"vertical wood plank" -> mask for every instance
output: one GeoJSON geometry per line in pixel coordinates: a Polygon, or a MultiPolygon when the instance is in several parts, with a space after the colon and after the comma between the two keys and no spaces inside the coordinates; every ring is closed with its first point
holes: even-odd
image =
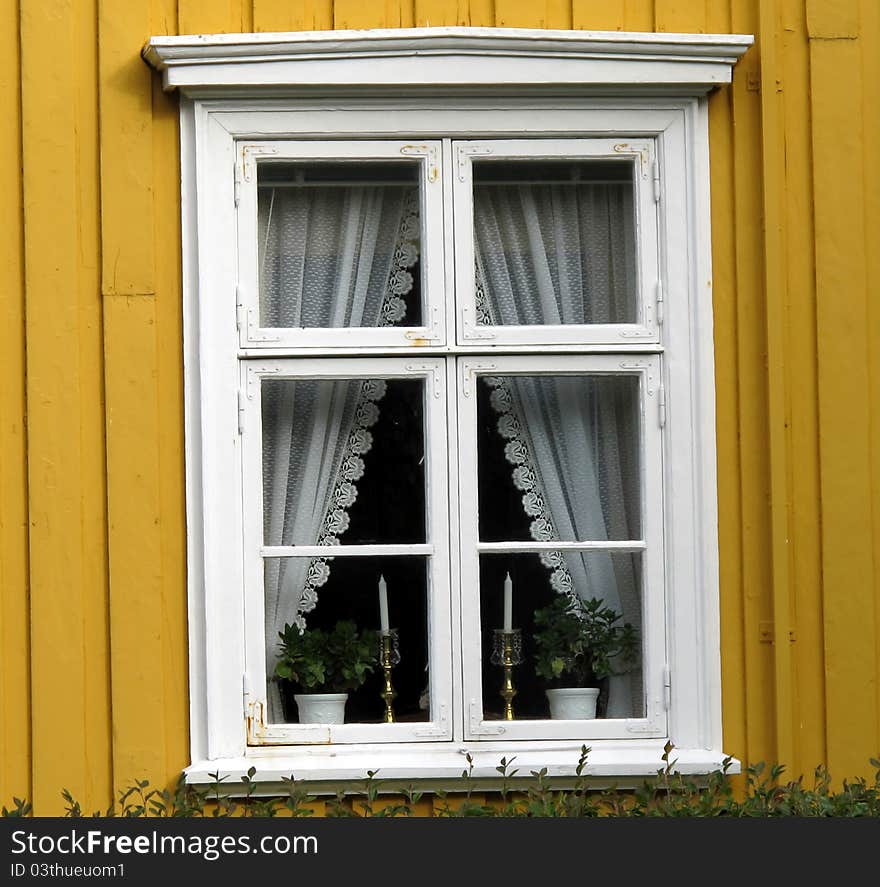
{"type": "Polygon", "coordinates": [[[574,29],[604,31],[623,30],[625,21],[626,11],[625,0],[572,0],[572,20],[574,29]]]}
{"type": "Polygon", "coordinates": [[[149,97],[150,71],[131,47],[143,44],[149,36],[149,8],[143,4],[132,4],[123,0],[99,0],[99,12],[101,27],[98,47],[101,76],[100,92],[101,132],[102,291],[107,295],[142,295],[155,293],[155,261],[153,247],[152,159],[150,129],[151,122],[149,97]]]}
{"type": "Polygon", "coordinates": [[[650,32],[654,30],[655,13],[654,6],[654,0],[624,0],[624,30],[639,32],[650,32]]]}
{"type": "Polygon", "coordinates": [[[789,496],[788,450],[790,443],[790,408],[787,392],[790,375],[788,364],[788,317],[785,268],[786,236],[784,225],[784,197],[786,190],[786,164],[781,64],[780,59],[781,23],[777,0],[765,0],[760,5],[759,31],[761,66],[762,197],[764,241],[764,266],[765,328],[767,355],[767,383],[770,508],[770,555],[773,620],[775,760],[789,768],[793,765],[793,720],[791,631],[793,627],[791,618],[789,496]]]}
{"type": "Polygon", "coordinates": [[[25,356],[25,318],[21,162],[20,48],[17,0],[4,0],[0,6],[0,117],[5,123],[0,143],[0,190],[4,195],[6,226],[0,244],[0,274],[5,284],[0,288],[0,798],[30,797],[30,689],[29,672],[27,462],[25,356]]]}
{"type": "Polygon", "coordinates": [[[172,779],[189,761],[188,635],[187,610],[183,388],[183,377],[181,361],[182,319],[179,134],[178,129],[178,96],[162,92],[160,77],[155,76],[152,82],[152,125],[154,164],[155,235],[157,268],[156,327],[157,356],[158,506],[162,519],[159,528],[161,595],[161,625],[163,690],[165,714],[165,778],[172,779]]]}
{"type": "MultiPolygon", "coordinates": [[[[819,433],[821,460],[822,538],[828,762],[832,772],[848,775],[866,770],[865,752],[876,742],[877,716],[876,632],[874,621],[865,616],[875,611],[871,486],[871,416],[869,358],[864,175],[863,89],[860,40],[851,39],[852,26],[841,29],[818,13],[820,3],[807,5],[810,38],[813,170],[815,189],[815,241],[819,387],[819,433]]],[[[857,16],[858,4],[835,4],[857,16]]]]}
{"type": "Polygon", "coordinates": [[[161,513],[159,505],[158,414],[153,186],[152,82],[150,73],[130,47],[142,44],[151,27],[149,7],[120,0],[101,0],[99,21],[101,129],[102,230],[105,259],[104,294],[104,329],[112,690],[114,729],[113,740],[114,773],[118,788],[138,777],[161,783],[165,776],[165,707],[162,652],[161,513]],[[135,207],[149,206],[136,216],[123,212],[129,195],[135,207]],[[150,256],[149,273],[141,277],[143,256],[150,256]],[[148,244],[140,253],[134,243],[148,244]],[[112,266],[112,278],[105,271],[112,266]]]}
{"type": "Polygon", "coordinates": [[[184,34],[209,33],[231,33],[243,31],[250,14],[250,0],[178,0],[178,11],[179,33],[184,34]]]}
{"type": "Polygon", "coordinates": [[[808,772],[825,758],[824,655],[821,588],[821,521],[819,475],[815,284],[809,77],[809,49],[803,0],[786,0],[782,12],[782,76],[785,141],[785,201],[787,321],[788,339],[786,346],[787,386],[790,416],[790,451],[788,466],[790,479],[791,585],[793,592],[793,664],[795,723],[793,771],[808,772]]]}
{"type": "MultiPolygon", "coordinates": [[[[405,17],[402,0],[383,0],[373,3],[365,3],[360,0],[334,0],[334,29],[340,30],[351,29],[382,28],[390,28],[401,27],[405,17]]],[[[408,17],[411,21],[412,16],[411,11],[408,17]]]]}
{"type": "Polygon", "coordinates": [[[495,0],[495,22],[498,27],[543,28],[549,27],[547,20],[547,10],[545,2],[526,2],[526,0],[495,0]]]}
{"type": "MultiPolygon", "coordinates": [[[[880,180],[876,160],[876,147],[880,142],[880,108],[871,89],[867,89],[863,91],[862,110],[864,125],[863,151],[865,219],[866,267],[867,292],[875,296],[868,301],[869,372],[870,376],[868,399],[875,412],[880,402],[880,303],[876,297],[880,289],[880,251],[875,247],[880,241],[880,180]]],[[[869,747],[876,749],[880,748],[880,422],[873,420],[871,426],[871,472],[870,485],[873,520],[875,651],[874,674],[878,676],[876,683],[877,715],[874,740],[869,747]]],[[[860,7],[861,18],[860,37],[862,44],[862,82],[866,84],[880,84],[880,5],[865,0],[860,7]]]]}
{"type": "Polygon", "coordinates": [[[97,228],[97,110],[95,100],[95,4],[56,3],[50,6],[29,0],[21,4],[23,175],[27,349],[29,541],[31,638],[32,788],[35,809],[40,816],[61,813],[60,787],[65,786],[86,805],[99,808],[110,801],[109,711],[107,681],[105,501],[102,423],[94,421],[102,400],[100,338],[101,314],[97,228]]]}
{"type": "Polygon", "coordinates": [[[719,533],[723,747],[729,753],[742,756],[747,747],[745,726],[747,689],[743,677],[746,673],[743,601],[741,459],[739,444],[739,362],[735,218],[733,100],[733,87],[725,87],[710,95],[709,116],[712,233],[713,311],[714,321],[719,533]]]}
{"type": "MultiPolygon", "coordinates": [[[[733,107],[738,356],[741,524],[742,584],[746,710],[744,753],[748,760],[771,760],[775,753],[773,729],[774,711],[772,646],[762,642],[761,625],[772,621],[770,550],[769,473],[767,450],[767,404],[763,261],[763,241],[761,227],[761,111],[759,94],[755,88],[760,69],[759,48],[753,46],[733,70],[733,107]]],[[[757,33],[757,4],[752,0],[731,0],[731,19],[735,33],[757,33]]]]}
{"type": "Polygon", "coordinates": [[[655,27],[657,31],[664,32],[699,33],[706,31],[706,0],[655,0],[655,27]]]}
{"type": "Polygon", "coordinates": [[[74,31],[78,59],[75,97],[78,121],[78,150],[77,201],[79,265],[78,269],[80,362],[82,369],[80,439],[83,457],[80,511],[85,543],[81,580],[82,591],[87,750],[89,755],[87,799],[91,798],[98,807],[102,798],[111,798],[112,786],[110,659],[109,655],[106,486],[105,436],[104,432],[101,277],[100,161],[100,136],[98,124],[98,62],[96,49],[97,0],[89,0],[77,6],[74,31]]]}
{"type": "MultiPolygon", "coordinates": [[[[559,29],[569,29],[573,27],[588,27],[573,24],[572,0],[542,0],[532,3],[527,0],[494,0],[494,22],[490,19],[486,21],[476,20],[477,4],[471,0],[470,7],[470,16],[471,24],[494,24],[499,27],[513,27],[559,29]]],[[[606,29],[597,24],[592,26],[592,30],[606,29]]],[[[603,16],[601,21],[611,21],[607,16],[603,16]]],[[[620,0],[613,0],[614,4],[620,0]]]]}
{"type": "Polygon", "coordinates": [[[414,0],[414,11],[415,23],[416,27],[470,25],[469,0],[414,0]]]}
{"type": "Polygon", "coordinates": [[[333,28],[333,0],[279,0],[253,0],[253,26],[255,31],[262,32],[313,30],[328,30],[333,28]]]}
{"type": "MultiPolygon", "coordinates": [[[[743,598],[741,460],[739,428],[739,355],[736,228],[736,207],[734,167],[733,87],[725,85],[709,94],[710,176],[711,180],[713,299],[716,383],[716,414],[718,477],[722,700],[722,747],[730,753],[743,755],[747,747],[747,690],[743,677],[746,673],[746,649],[743,598]]],[[[713,3],[707,11],[706,26],[711,34],[731,31],[731,12],[728,0],[713,3]]]]}
{"type": "Polygon", "coordinates": [[[805,0],[805,4],[808,32],[811,37],[817,39],[856,39],[860,35],[859,20],[860,11],[858,0],[805,0]]]}

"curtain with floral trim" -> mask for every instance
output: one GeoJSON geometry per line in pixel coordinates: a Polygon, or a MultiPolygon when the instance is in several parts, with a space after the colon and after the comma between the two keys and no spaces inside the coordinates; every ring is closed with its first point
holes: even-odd
{"type": "MultiPolygon", "coordinates": [[[[609,322],[619,316],[634,299],[631,217],[621,188],[605,186],[497,185],[475,189],[477,322],[488,325],[514,325],[609,322]]],[[[638,464],[632,445],[638,434],[637,393],[631,389],[632,377],[613,377],[600,386],[580,376],[520,376],[488,377],[499,433],[506,440],[505,451],[535,541],[639,539],[638,464]]],[[[624,620],[640,627],[642,608],[638,557],[599,551],[586,553],[553,551],[540,555],[554,589],[575,599],[598,598],[622,614],[624,620]]],[[[611,677],[606,717],[630,717],[643,711],[641,675],[635,672],[611,677]]]]}
{"type": "MultiPolygon", "coordinates": [[[[261,317],[263,326],[370,327],[395,325],[406,318],[406,296],[414,284],[411,269],[418,259],[418,192],[414,189],[378,185],[325,189],[274,188],[259,205],[261,317]]],[[[346,531],[372,437],[386,385],[383,380],[264,379],[262,387],[263,485],[264,545],[335,545],[346,531]]],[[[265,563],[265,617],[267,675],[273,675],[279,633],[287,623],[304,628],[307,613],[315,608],[319,588],[328,581],[331,565],[329,558],[268,558],[265,563]]],[[[269,716],[276,723],[283,718],[277,686],[269,681],[269,716]]]]}

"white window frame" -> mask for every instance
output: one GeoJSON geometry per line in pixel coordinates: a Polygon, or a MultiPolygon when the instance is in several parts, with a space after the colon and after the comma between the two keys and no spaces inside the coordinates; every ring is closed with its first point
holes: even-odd
{"type": "Polygon", "coordinates": [[[247,720],[249,746],[343,743],[390,743],[451,740],[453,636],[451,622],[447,454],[446,371],[442,357],[417,361],[405,358],[336,358],[283,358],[241,362],[242,388],[244,392],[242,448],[244,488],[258,493],[243,498],[244,526],[244,577],[245,675],[258,711],[247,720]],[[432,721],[388,724],[347,723],[339,725],[272,724],[267,721],[265,696],[256,689],[266,687],[266,640],[264,627],[263,564],[265,557],[326,557],[418,555],[426,558],[430,696],[432,721]],[[426,540],[425,544],[346,544],[344,538],[339,546],[266,546],[263,539],[262,470],[260,383],[265,378],[327,380],[369,378],[423,380],[424,388],[426,540]]]}
{"type": "Polygon", "coordinates": [[[612,345],[618,342],[659,342],[659,334],[655,316],[655,293],[660,277],[658,227],[658,207],[654,199],[654,174],[658,171],[654,139],[611,139],[595,137],[570,139],[504,139],[456,140],[453,144],[455,167],[452,178],[455,214],[456,293],[458,300],[458,342],[476,344],[554,346],[568,344],[584,347],[601,343],[612,345]],[[477,324],[474,274],[473,175],[474,161],[547,159],[618,160],[629,158],[633,166],[633,189],[635,245],[637,260],[636,322],[632,323],[576,325],[493,326],[477,324]]]}
{"type": "MultiPolygon", "coordinates": [[[[436,785],[461,774],[464,751],[472,753],[475,777],[495,777],[500,756],[516,754],[521,772],[546,766],[550,776],[572,775],[580,744],[577,740],[469,739],[461,711],[451,711],[452,741],[258,748],[247,745],[247,716],[254,717],[254,689],[244,680],[245,641],[241,628],[244,581],[240,416],[240,360],[302,357],[304,346],[240,343],[236,326],[235,184],[242,145],[256,140],[467,140],[532,138],[646,140],[657,146],[651,187],[657,200],[660,285],[654,294],[664,313],[654,341],[599,342],[587,348],[662,364],[654,400],[663,435],[663,573],[667,654],[661,685],[669,715],[664,735],[592,739],[586,774],[625,780],[655,773],[667,738],[675,744],[679,771],[701,773],[721,766],[722,750],[709,190],[707,90],[730,79],[730,67],[752,42],[751,36],[640,34],[442,28],[391,31],[165,37],[151,39],[144,57],[162,72],[167,89],[181,89],[181,128],[191,741],[190,782],[209,782],[215,772],[235,778],[254,765],[259,779],[271,784],[288,775],[324,784],[363,777],[367,769],[380,769],[387,780],[433,780],[436,785]]],[[[415,339],[388,352],[428,360],[451,352],[467,355],[469,347],[415,339]]],[[[452,237],[450,176],[442,177],[444,242],[452,237]]],[[[322,354],[363,354],[355,344],[339,343],[322,354]]],[[[584,351],[581,340],[546,348],[561,353],[584,351]]],[[[463,624],[460,603],[454,595],[449,607],[453,626],[463,624]]],[[[456,272],[449,250],[443,272],[448,286],[456,272]]],[[[513,342],[496,347],[512,355],[532,346],[513,342]]],[[[443,167],[453,167],[451,141],[443,145],[443,167]]],[[[463,556],[454,537],[449,543],[452,564],[463,556]]],[[[457,455],[454,435],[448,442],[454,471],[457,455]]]]}
{"type": "Polygon", "coordinates": [[[616,354],[565,355],[543,353],[517,356],[465,357],[458,360],[458,422],[460,541],[462,632],[463,693],[466,710],[465,738],[473,741],[504,737],[513,740],[533,739],[596,740],[667,735],[667,711],[663,693],[667,655],[663,565],[662,431],[654,403],[661,383],[660,355],[634,355],[623,360],[616,354]],[[483,688],[479,656],[465,652],[481,650],[481,637],[494,626],[480,625],[480,555],[487,552],[508,553],[558,551],[638,551],[642,553],[642,671],[646,708],[644,716],[625,719],[602,718],[588,722],[527,719],[501,722],[483,719],[486,693],[497,692],[495,688],[483,688]],[[518,375],[633,376],[639,380],[639,443],[641,519],[641,539],[637,540],[570,542],[479,542],[477,425],[476,383],[481,376],[514,376],[518,375]]]}
{"type": "Polygon", "coordinates": [[[255,140],[240,145],[241,162],[236,164],[238,212],[238,321],[241,347],[265,347],[315,349],[378,347],[411,347],[414,340],[441,344],[445,343],[445,312],[443,304],[444,272],[442,253],[443,229],[443,200],[438,171],[440,147],[439,140],[403,141],[365,141],[325,141],[255,140]],[[268,160],[272,162],[289,160],[316,161],[324,160],[353,161],[385,160],[418,164],[420,197],[420,245],[423,325],[416,327],[403,325],[383,327],[305,328],[261,327],[259,323],[257,220],[258,160],[268,160]]]}

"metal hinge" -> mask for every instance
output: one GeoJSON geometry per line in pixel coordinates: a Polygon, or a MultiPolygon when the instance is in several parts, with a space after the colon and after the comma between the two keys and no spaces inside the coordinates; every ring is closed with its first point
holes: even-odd
{"type": "Polygon", "coordinates": [[[506,729],[502,724],[496,723],[487,723],[482,721],[482,706],[475,700],[471,700],[469,715],[471,733],[475,735],[500,735],[505,733],[506,729]]]}
{"type": "Polygon", "coordinates": [[[487,155],[492,153],[492,148],[487,145],[459,145],[457,148],[457,157],[458,175],[459,181],[464,182],[467,178],[467,167],[468,157],[475,155],[487,155]]]}
{"type": "Polygon", "coordinates": [[[654,160],[652,164],[653,191],[655,203],[659,203],[661,194],[660,181],[660,169],[658,160],[654,160]]]}
{"type": "Polygon", "coordinates": [[[246,317],[245,308],[243,304],[242,295],[240,286],[236,285],[235,288],[236,315],[236,328],[239,332],[246,324],[246,317]]]}
{"type": "Polygon", "coordinates": [[[669,711],[671,706],[671,672],[668,663],[665,663],[663,667],[663,690],[664,706],[665,710],[669,711]]]}
{"type": "Polygon", "coordinates": [[[435,724],[429,726],[417,728],[413,732],[418,736],[439,737],[438,738],[446,736],[448,732],[447,721],[447,714],[446,703],[440,705],[439,716],[435,724]]]}
{"type": "Polygon", "coordinates": [[[238,435],[242,435],[244,431],[245,405],[245,397],[240,388],[237,392],[238,427],[238,435]]]}
{"type": "Polygon", "coordinates": [[[656,310],[656,319],[658,325],[662,325],[664,318],[664,296],[662,280],[658,279],[656,282],[655,290],[656,310]]]}
{"type": "Polygon", "coordinates": [[[240,164],[238,160],[234,164],[234,206],[238,207],[240,202],[240,198],[242,178],[242,172],[240,164]]]}
{"type": "Polygon", "coordinates": [[[661,379],[658,388],[658,420],[660,428],[664,428],[666,423],[666,400],[665,387],[661,379]]]}
{"type": "Polygon", "coordinates": [[[246,733],[249,740],[258,740],[265,731],[265,706],[262,700],[254,699],[247,674],[243,674],[242,678],[243,700],[243,711],[246,727],[246,733]]]}

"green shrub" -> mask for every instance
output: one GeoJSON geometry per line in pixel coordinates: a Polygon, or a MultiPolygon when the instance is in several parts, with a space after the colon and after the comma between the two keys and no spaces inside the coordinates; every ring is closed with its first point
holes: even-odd
{"type": "MultiPolygon", "coordinates": [[[[460,787],[452,792],[435,792],[434,814],[443,817],[481,816],[486,817],[657,817],[664,816],[687,817],[880,817],[880,759],[869,759],[876,772],[872,783],[862,777],[844,781],[840,790],[831,790],[832,780],[827,768],[816,767],[810,786],[802,776],[786,783],[781,779],[785,768],[761,763],[748,767],[742,799],[735,797],[727,758],[721,770],[702,778],[677,774],[672,744],[667,744],[663,757],[664,767],[634,790],[592,790],[585,774],[589,749],[583,746],[575,770],[574,787],[560,790],[549,787],[546,769],[528,773],[524,783],[512,759],[502,758],[498,767],[500,789],[495,792],[497,803],[483,803],[473,798],[474,791],[483,791],[472,775],[473,765],[469,754],[460,787]]],[[[292,776],[284,781],[286,794],[269,798],[257,797],[256,769],[251,768],[239,786],[214,774],[214,783],[207,788],[186,785],[181,777],[173,791],[153,789],[146,780],[137,781],[121,792],[117,803],[105,811],[90,814],[97,817],[311,816],[314,801],[325,800],[327,816],[366,817],[412,816],[423,794],[413,789],[388,789],[401,799],[376,804],[386,788],[371,770],[363,784],[329,799],[312,796],[292,776]]],[[[31,804],[17,797],[10,808],[2,807],[2,817],[32,816],[31,804]]],[[[81,805],[64,789],[67,817],[84,816],[81,805]]]]}

